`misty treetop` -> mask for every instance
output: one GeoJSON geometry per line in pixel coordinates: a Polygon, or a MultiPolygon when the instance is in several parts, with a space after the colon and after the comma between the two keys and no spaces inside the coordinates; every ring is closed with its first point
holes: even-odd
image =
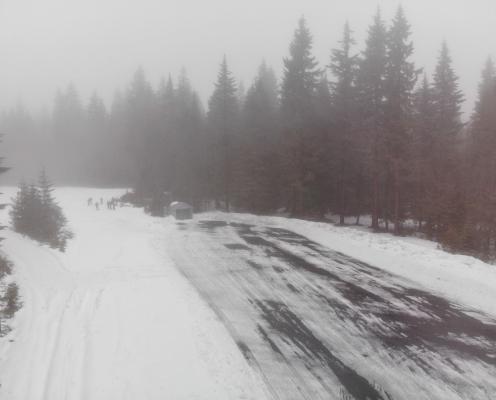
{"type": "MultiPolygon", "coordinates": [[[[305,18],[299,20],[289,45],[280,80],[269,65],[261,63],[255,78],[246,89],[236,79],[226,57],[220,60],[218,76],[212,78],[214,86],[206,111],[184,71],[175,79],[169,75],[155,88],[147,79],[142,69],[138,70],[127,87],[117,93],[109,109],[96,92],[85,105],[72,85],[57,94],[52,114],[34,117],[21,107],[3,115],[1,124],[7,135],[7,152],[15,165],[17,159],[29,160],[26,168],[44,163],[59,183],[111,186],[133,185],[138,196],[151,197],[167,191],[177,200],[189,202],[199,209],[207,202],[216,204],[218,208],[264,213],[282,210],[294,216],[322,218],[329,212],[338,214],[342,225],[350,215],[359,223],[361,215],[371,215],[371,228],[378,230],[392,230],[397,234],[417,230],[453,249],[493,257],[496,253],[496,77],[494,64],[489,59],[483,71],[475,112],[468,122],[462,122],[461,106],[463,99],[447,43],[440,43],[436,67],[432,76],[427,76],[413,61],[412,29],[401,6],[391,21],[385,21],[379,12],[372,17],[364,44],[355,42],[352,25],[345,24],[326,60],[317,60],[313,53],[311,31],[305,18]]],[[[25,196],[35,189],[25,185],[19,190],[25,196]]]]}

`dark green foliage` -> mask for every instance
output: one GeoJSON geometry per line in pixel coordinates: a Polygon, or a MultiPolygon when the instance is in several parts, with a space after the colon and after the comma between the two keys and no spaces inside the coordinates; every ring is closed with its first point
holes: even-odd
{"type": "Polygon", "coordinates": [[[67,229],[67,222],[62,210],[53,197],[52,193],[54,189],[44,170],[41,172],[38,185],[27,185],[21,182],[16,196],[13,200],[12,208],[10,214],[12,228],[17,232],[28,236],[43,243],[49,244],[50,246],[64,251],[68,240],[72,237],[72,233],[67,229]]]}
{"type": "Polygon", "coordinates": [[[284,73],[281,91],[282,141],[283,166],[284,170],[283,180],[284,194],[288,210],[294,215],[302,215],[310,213],[313,207],[312,190],[316,184],[316,175],[313,167],[315,150],[318,146],[317,137],[318,131],[315,126],[316,100],[317,88],[321,71],[317,68],[318,64],[312,54],[312,37],[306,23],[305,19],[301,17],[290,47],[290,56],[284,59],[284,73]]]}
{"type": "Polygon", "coordinates": [[[470,140],[466,159],[465,178],[466,189],[465,196],[467,207],[467,223],[466,228],[473,239],[470,249],[485,258],[496,259],[496,160],[495,156],[496,142],[496,72],[493,62],[489,58],[483,71],[479,91],[479,96],[472,119],[470,129],[470,140]]]}
{"type": "Polygon", "coordinates": [[[460,196],[462,195],[460,178],[460,159],[457,148],[458,136],[462,127],[460,118],[461,114],[461,105],[463,98],[458,88],[458,79],[453,70],[452,63],[446,43],[443,43],[435,72],[433,85],[430,91],[430,99],[429,110],[424,110],[424,125],[430,125],[430,134],[426,139],[430,147],[425,149],[427,158],[424,165],[429,168],[428,175],[425,179],[426,196],[428,200],[424,202],[426,217],[426,230],[432,236],[436,237],[443,236],[447,230],[453,229],[460,219],[460,196]]]}
{"type": "Polygon", "coordinates": [[[21,305],[19,299],[19,291],[18,286],[14,283],[10,283],[7,287],[6,291],[2,299],[5,304],[3,310],[3,314],[6,318],[10,318],[20,309],[21,305]]]}
{"type": "Polygon", "coordinates": [[[10,262],[3,256],[0,256],[0,280],[4,278],[6,275],[10,275],[12,271],[12,266],[10,262]]]}
{"type": "Polygon", "coordinates": [[[435,184],[435,180],[432,172],[432,166],[435,161],[437,154],[434,150],[435,119],[434,98],[433,89],[428,80],[427,76],[424,76],[422,83],[415,93],[414,98],[412,151],[414,160],[412,172],[412,215],[418,222],[419,228],[424,230],[432,237],[433,218],[432,195],[431,197],[432,188],[435,184]]]}
{"type": "Polygon", "coordinates": [[[358,57],[352,53],[352,47],[355,43],[352,37],[352,31],[346,22],[340,46],[332,51],[330,68],[334,76],[331,99],[334,110],[334,123],[335,137],[333,154],[335,161],[337,198],[337,207],[340,218],[340,224],[344,224],[345,217],[353,212],[358,205],[356,200],[360,200],[360,176],[362,172],[361,161],[359,156],[360,144],[356,127],[357,115],[357,90],[356,83],[357,77],[358,57]]]}
{"type": "Polygon", "coordinates": [[[225,56],[220,67],[214,91],[209,100],[208,125],[210,152],[211,157],[210,164],[210,179],[212,194],[218,204],[222,201],[225,209],[229,211],[231,204],[233,187],[234,149],[236,138],[239,132],[239,107],[235,80],[228,68],[225,56]]]}
{"type": "Polygon", "coordinates": [[[237,144],[239,150],[235,174],[236,178],[235,191],[236,202],[239,207],[259,213],[266,213],[275,211],[279,203],[280,179],[281,168],[278,148],[280,140],[279,131],[279,106],[277,80],[273,71],[264,63],[260,66],[258,74],[246,95],[242,111],[241,134],[237,144]]]}
{"type": "Polygon", "coordinates": [[[407,184],[408,186],[412,127],[411,120],[413,105],[413,93],[419,72],[411,60],[413,53],[413,44],[410,40],[410,26],[400,6],[387,34],[386,47],[387,60],[385,74],[385,114],[384,123],[385,133],[384,148],[385,152],[384,159],[386,177],[385,181],[384,218],[393,221],[395,234],[399,234],[407,212],[407,184]]]}
{"type": "Polygon", "coordinates": [[[368,31],[365,47],[360,60],[357,81],[357,105],[360,116],[357,120],[358,128],[362,135],[362,143],[366,150],[363,155],[368,166],[366,180],[370,182],[370,189],[371,201],[365,207],[370,207],[372,219],[372,229],[379,230],[379,219],[385,210],[380,206],[384,204],[383,192],[381,188],[385,186],[385,173],[384,169],[385,155],[385,112],[387,49],[387,29],[379,11],[378,11],[368,31]]]}

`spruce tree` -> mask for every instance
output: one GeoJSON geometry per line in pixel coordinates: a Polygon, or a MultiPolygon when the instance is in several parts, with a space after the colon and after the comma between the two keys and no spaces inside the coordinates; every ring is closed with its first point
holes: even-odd
{"type": "Polygon", "coordinates": [[[125,130],[124,134],[126,143],[126,147],[130,153],[132,165],[132,169],[134,173],[135,191],[139,198],[149,197],[154,191],[157,183],[155,177],[154,170],[156,157],[150,156],[150,152],[157,147],[157,139],[160,133],[158,125],[158,103],[154,92],[151,85],[148,81],[142,68],[140,68],[135,72],[130,86],[127,91],[125,101],[126,112],[125,117],[125,130]]]}
{"type": "Polygon", "coordinates": [[[469,235],[472,240],[472,249],[485,258],[494,258],[496,242],[496,224],[494,216],[496,215],[496,204],[494,200],[496,196],[496,164],[494,153],[496,146],[496,69],[492,60],[488,59],[484,68],[479,89],[478,98],[472,118],[470,130],[470,142],[468,158],[470,171],[465,181],[469,215],[466,228],[464,233],[469,235]]]}
{"type": "Polygon", "coordinates": [[[58,235],[59,225],[65,225],[65,220],[60,219],[60,210],[52,195],[54,189],[52,184],[47,177],[45,169],[42,169],[39,177],[38,184],[40,200],[40,214],[38,217],[40,221],[39,226],[41,230],[41,240],[50,244],[55,247],[58,245],[58,235]]]}
{"type": "Polygon", "coordinates": [[[28,202],[28,198],[29,188],[25,181],[21,181],[18,186],[18,190],[16,194],[15,198],[12,199],[12,206],[9,212],[10,218],[10,222],[13,230],[20,233],[26,233],[28,229],[26,225],[25,215],[28,202]]]}
{"type": "Polygon", "coordinates": [[[86,142],[85,121],[85,111],[79,93],[73,85],[69,85],[65,90],[57,93],[53,109],[52,122],[52,127],[54,139],[53,148],[49,149],[50,154],[56,156],[57,163],[56,167],[59,172],[59,179],[65,181],[72,179],[80,182],[85,173],[84,170],[88,167],[85,159],[88,154],[88,151],[82,151],[82,145],[86,142]]]}
{"type": "Polygon", "coordinates": [[[351,210],[349,208],[353,199],[357,199],[358,188],[354,186],[356,177],[359,173],[359,165],[360,160],[357,154],[359,144],[356,136],[355,123],[357,115],[356,100],[357,102],[356,79],[358,57],[352,53],[352,47],[355,43],[352,37],[352,33],[348,23],[344,25],[343,37],[340,43],[340,47],[332,51],[330,68],[334,76],[335,80],[332,85],[332,104],[334,108],[336,143],[335,152],[337,176],[338,206],[338,211],[340,218],[340,224],[344,225],[345,217],[351,210]]]}
{"type": "Polygon", "coordinates": [[[238,126],[239,109],[237,95],[237,90],[234,78],[228,67],[225,56],[221,63],[214,91],[209,100],[208,122],[211,139],[212,162],[211,177],[215,200],[219,205],[219,201],[222,197],[226,211],[230,210],[233,180],[233,162],[235,158],[233,152],[238,126]]]}
{"type": "Polygon", "coordinates": [[[428,190],[431,208],[430,214],[434,220],[430,223],[435,225],[435,230],[442,240],[446,235],[453,236],[452,230],[456,230],[455,225],[464,219],[464,215],[460,215],[458,206],[460,193],[459,170],[459,161],[456,147],[459,133],[462,127],[461,118],[461,104],[464,98],[458,87],[458,78],[453,70],[452,63],[447,44],[443,42],[435,71],[433,85],[434,137],[433,145],[430,149],[433,153],[431,167],[431,173],[434,178],[428,190]]]}
{"type": "Polygon", "coordinates": [[[84,140],[81,144],[80,152],[85,152],[84,157],[84,168],[82,167],[84,173],[80,179],[86,183],[91,183],[95,182],[101,184],[106,183],[108,179],[107,169],[109,168],[108,154],[113,151],[113,146],[107,133],[108,116],[106,108],[102,98],[95,92],[90,99],[86,109],[86,130],[84,140]]]}
{"type": "Polygon", "coordinates": [[[185,74],[181,74],[177,86],[174,105],[175,115],[175,126],[174,124],[176,147],[176,172],[172,189],[176,198],[180,200],[189,202],[193,204],[197,203],[200,196],[202,175],[204,164],[203,154],[204,144],[204,113],[198,95],[192,88],[188,78],[185,74]]]}
{"type": "Polygon", "coordinates": [[[159,87],[157,95],[160,130],[160,139],[156,149],[159,154],[158,167],[160,171],[160,179],[163,189],[169,191],[173,190],[177,159],[178,155],[175,148],[176,144],[176,91],[172,77],[169,75],[167,81],[162,80],[159,87]]]}
{"type": "Polygon", "coordinates": [[[409,170],[408,163],[411,147],[412,110],[413,92],[420,70],[417,70],[411,58],[413,54],[413,45],[410,39],[410,26],[404,14],[402,7],[400,5],[387,35],[387,57],[385,81],[386,94],[385,115],[385,150],[386,180],[385,195],[386,207],[385,220],[391,219],[394,223],[394,234],[400,234],[407,202],[406,195],[406,189],[409,170]],[[392,217],[389,211],[392,208],[392,217]]]}
{"type": "Polygon", "coordinates": [[[383,201],[382,196],[385,176],[384,171],[385,150],[384,146],[385,134],[385,101],[386,91],[385,82],[387,59],[386,50],[387,30],[379,9],[369,29],[364,51],[361,56],[357,81],[357,88],[359,96],[358,104],[360,115],[358,120],[360,124],[359,128],[363,135],[362,139],[369,150],[365,156],[368,166],[368,177],[371,182],[371,214],[372,218],[371,229],[379,230],[379,218],[383,201]]]}
{"type": "Polygon", "coordinates": [[[280,189],[280,170],[278,153],[279,137],[279,105],[277,80],[273,71],[263,62],[259,68],[258,73],[253,83],[247,92],[242,113],[242,133],[239,143],[239,161],[236,180],[238,183],[236,193],[237,203],[246,209],[259,213],[273,211],[278,203],[278,193],[280,189]]]}
{"type": "Polygon", "coordinates": [[[25,214],[24,218],[26,230],[25,234],[26,234],[32,238],[41,242],[44,242],[44,234],[42,224],[44,220],[42,217],[43,211],[41,200],[40,192],[37,186],[33,183],[31,183],[28,188],[28,194],[26,202],[25,214]]]}
{"type": "Polygon", "coordinates": [[[328,210],[336,208],[337,203],[335,186],[337,181],[336,172],[336,160],[334,154],[337,147],[336,128],[336,120],[335,111],[332,105],[332,97],[330,89],[330,83],[325,72],[323,72],[319,80],[316,91],[315,121],[314,122],[317,133],[316,138],[318,145],[313,148],[312,169],[315,175],[315,185],[312,186],[311,197],[317,212],[317,216],[322,217],[328,210]]]}
{"type": "Polygon", "coordinates": [[[412,142],[413,150],[413,195],[412,216],[417,219],[419,227],[422,230],[424,221],[429,235],[432,234],[433,219],[430,213],[432,210],[429,190],[434,184],[434,180],[432,170],[437,154],[433,150],[434,145],[435,123],[435,114],[433,88],[425,74],[422,83],[416,91],[414,97],[414,103],[413,138],[412,142]]]}
{"type": "Polygon", "coordinates": [[[290,56],[284,59],[284,73],[281,91],[281,109],[283,137],[283,155],[285,174],[286,195],[288,208],[291,214],[296,215],[301,214],[312,207],[311,188],[314,184],[314,176],[311,167],[312,154],[318,145],[315,141],[315,129],[314,122],[316,89],[321,72],[317,67],[318,63],[312,54],[312,44],[313,40],[304,18],[302,17],[299,22],[290,46],[290,56]]]}
{"type": "MultiPolygon", "coordinates": [[[[10,168],[3,165],[4,159],[3,157],[0,157],[0,175],[1,175],[5,173],[10,170],[10,168]]],[[[5,203],[0,203],[0,210],[3,210],[9,204],[5,203]]],[[[4,229],[6,227],[0,224],[0,230],[4,229]]],[[[0,143],[1,141],[2,136],[0,134],[0,143]]],[[[0,195],[2,194],[1,192],[0,195]]],[[[1,241],[1,237],[0,239],[1,241]]]]}
{"type": "Polygon", "coordinates": [[[10,213],[12,228],[17,232],[28,236],[40,242],[48,244],[63,251],[64,250],[68,239],[72,238],[72,233],[67,229],[66,225],[67,221],[60,207],[56,202],[52,194],[54,189],[44,170],[40,174],[38,185],[32,184],[28,185],[21,181],[16,197],[13,200],[13,204],[10,213]]]}

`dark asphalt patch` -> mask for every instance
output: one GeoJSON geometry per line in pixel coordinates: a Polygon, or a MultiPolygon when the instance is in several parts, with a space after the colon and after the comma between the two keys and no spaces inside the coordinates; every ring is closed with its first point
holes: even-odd
{"type": "MultiPolygon", "coordinates": [[[[272,242],[251,231],[245,232],[237,232],[248,244],[259,246],[264,246],[266,254],[272,257],[277,257],[285,264],[299,269],[303,269],[308,272],[314,274],[319,275],[323,278],[334,281],[337,287],[345,298],[354,304],[369,301],[383,302],[384,300],[379,296],[372,292],[367,290],[360,286],[342,279],[337,274],[316,265],[308,261],[302,257],[289,252],[281,248],[272,242]]],[[[291,238],[289,243],[294,245],[293,238],[298,237],[298,243],[304,243],[303,246],[308,247],[309,240],[305,238],[305,241],[301,240],[300,236],[289,231],[278,228],[276,229],[278,239],[285,237],[291,238]]],[[[274,232],[275,228],[268,228],[269,232],[274,232]]]]}
{"type": "Polygon", "coordinates": [[[382,337],[390,347],[402,347],[413,344],[418,346],[427,347],[433,351],[440,347],[451,349],[465,356],[469,355],[496,367],[496,325],[485,323],[465,313],[448,301],[440,297],[417,289],[406,288],[401,291],[396,290],[392,291],[396,298],[418,309],[427,316],[418,316],[392,309],[377,314],[390,328],[394,335],[382,337]]]}
{"type": "Polygon", "coordinates": [[[236,343],[238,347],[241,351],[245,359],[250,362],[254,360],[253,354],[252,353],[248,346],[242,341],[238,340],[236,343]]]}
{"type": "Polygon", "coordinates": [[[227,222],[223,221],[209,220],[201,220],[197,223],[201,228],[206,229],[212,231],[216,230],[216,229],[224,227],[228,225],[227,222]]]}
{"type": "Polygon", "coordinates": [[[225,247],[232,250],[248,250],[251,249],[247,246],[243,244],[239,243],[228,243],[223,245],[225,246],[225,247]]]}
{"type": "Polygon", "coordinates": [[[290,343],[297,347],[309,358],[313,360],[318,360],[329,367],[345,389],[357,400],[382,400],[390,398],[388,395],[384,396],[375,386],[366,379],[344,363],[334,355],[290,309],[284,304],[273,301],[256,302],[264,319],[269,325],[274,330],[288,339],[290,343]]]}
{"type": "Polygon", "coordinates": [[[261,336],[269,345],[274,352],[282,357],[284,357],[283,353],[275,343],[274,341],[270,339],[269,335],[267,333],[260,324],[259,325],[258,323],[257,328],[261,336]]]}
{"type": "MultiPolygon", "coordinates": [[[[418,289],[402,287],[381,286],[378,281],[364,282],[364,286],[371,283],[404,305],[401,309],[386,299],[362,287],[341,278],[335,273],[312,264],[302,257],[289,253],[267,240],[270,245],[270,253],[277,255],[288,264],[334,281],[333,285],[340,291],[343,296],[359,308],[359,313],[343,307],[336,308],[342,319],[352,320],[362,328],[367,326],[367,316],[371,314],[383,321],[383,327],[368,327],[388,347],[406,351],[426,370],[426,365],[411,351],[412,346],[428,349],[433,352],[439,352],[440,346],[465,356],[470,356],[491,365],[496,365],[496,325],[485,323],[465,313],[445,299],[418,289]]],[[[330,251],[300,235],[278,228],[268,228],[266,232],[289,244],[297,244],[305,248],[310,255],[321,258],[331,267],[336,263],[347,268],[350,274],[356,276],[372,275],[385,278],[393,276],[374,267],[338,252],[330,251]]],[[[325,298],[329,305],[335,309],[338,302],[325,298]]]]}

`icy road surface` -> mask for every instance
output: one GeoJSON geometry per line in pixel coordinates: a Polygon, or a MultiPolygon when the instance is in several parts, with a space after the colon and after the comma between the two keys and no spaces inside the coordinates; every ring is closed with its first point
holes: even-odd
{"type": "Polygon", "coordinates": [[[247,361],[266,383],[274,399],[358,399],[362,400],[397,399],[429,400],[442,399],[496,399],[496,321],[492,318],[453,303],[442,297],[431,293],[413,282],[357,260],[312,241],[290,230],[262,224],[263,218],[253,217],[250,224],[243,218],[215,213],[211,217],[199,215],[196,220],[172,225],[163,244],[179,269],[194,285],[228,329],[247,361]]]}

